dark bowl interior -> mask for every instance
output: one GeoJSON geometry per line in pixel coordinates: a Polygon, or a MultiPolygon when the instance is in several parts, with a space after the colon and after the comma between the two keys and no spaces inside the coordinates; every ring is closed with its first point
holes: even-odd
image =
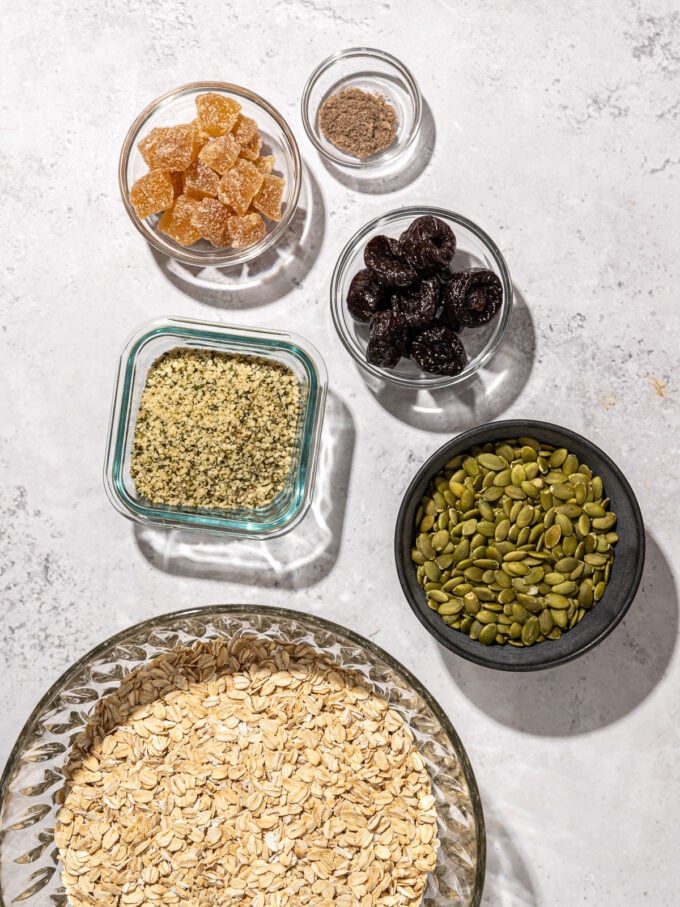
{"type": "Polygon", "coordinates": [[[471,661],[487,667],[512,671],[538,670],[564,663],[592,649],[614,629],[627,611],[638,589],[644,564],[645,550],[644,526],[640,509],[632,489],[620,470],[608,455],[577,433],[550,423],[522,420],[511,420],[484,424],[460,435],[445,444],[425,462],[407,489],[398,514],[395,535],[395,555],[398,574],[405,595],[412,609],[421,622],[442,645],[471,661]],[[619,535],[612,572],[604,595],[583,620],[557,640],[551,640],[526,648],[506,646],[486,646],[447,626],[437,614],[428,607],[424,591],[417,582],[416,573],[410,554],[415,538],[415,516],[419,505],[432,479],[451,458],[473,446],[527,435],[554,447],[566,447],[603,479],[605,491],[618,518],[616,528],[619,535]]]}

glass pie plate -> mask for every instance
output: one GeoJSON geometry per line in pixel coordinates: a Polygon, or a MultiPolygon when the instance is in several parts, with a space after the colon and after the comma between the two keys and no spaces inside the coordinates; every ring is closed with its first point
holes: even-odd
{"type": "Polygon", "coordinates": [[[473,772],[460,739],[439,705],[414,676],[382,649],[348,629],[316,617],[274,607],[246,605],[222,605],[182,611],[146,620],[106,640],[76,662],[51,688],[34,709],[13,748],[0,782],[0,907],[15,904],[68,906],[53,836],[58,796],[63,784],[63,766],[67,763],[70,747],[101,699],[116,689],[123,677],[142,663],[175,647],[222,636],[256,636],[286,643],[305,643],[343,668],[356,671],[402,715],[410,727],[430,775],[438,815],[439,849],[437,866],[430,876],[422,904],[427,906],[476,907],[480,904],[485,871],[485,834],[482,807],[473,772]]]}

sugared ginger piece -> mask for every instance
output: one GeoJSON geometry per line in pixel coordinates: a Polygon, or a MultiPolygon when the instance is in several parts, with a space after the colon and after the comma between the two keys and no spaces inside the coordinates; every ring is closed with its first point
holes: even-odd
{"type": "Polygon", "coordinates": [[[204,198],[192,214],[192,224],[199,231],[201,236],[210,241],[214,247],[223,247],[229,245],[230,236],[228,223],[233,214],[230,209],[215,198],[204,198]]]}
{"type": "Polygon", "coordinates": [[[266,235],[266,228],[264,222],[258,213],[251,213],[242,217],[236,216],[229,217],[228,222],[228,229],[232,245],[237,248],[250,246],[261,240],[266,235]]]}
{"type": "Polygon", "coordinates": [[[253,161],[255,167],[264,175],[271,173],[274,167],[275,159],[273,155],[259,157],[253,161]]]}
{"type": "Polygon", "coordinates": [[[256,122],[251,118],[240,115],[237,120],[232,130],[232,134],[239,144],[241,157],[253,161],[258,159],[262,143],[257,126],[256,122]]]}
{"type": "Polygon", "coordinates": [[[172,207],[175,197],[175,184],[171,174],[161,170],[151,170],[136,181],[129,192],[129,199],[139,218],[143,220],[153,214],[161,212],[172,207]]]}
{"type": "Polygon", "coordinates": [[[176,201],[173,207],[165,212],[159,220],[158,229],[183,246],[189,246],[198,241],[201,234],[194,226],[192,222],[192,216],[200,204],[198,200],[182,194],[176,201]]]}
{"type": "Polygon", "coordinates": [[[199,160],[206,165],[221,175],[223,175],[232,168],[238,158],[240,149],[239,142],[230,134],[213,138],[202,148],[199,154],[199,160]]]}
{"type": "Polygon", "coordinates": [[[237,121],[241,107],[239,103],[233,99],[216,93],[208,93],[197,96],[196,105],[199,123],[204,130],[212,136],[223,135],[231,131],[237,121]]]}
{"type": "Polygon", "coordinates": [[[187,195],[200,200],[205,197],[216,197],[220,178],[217,173],[199,159],[193,162],[184,175],[185,191],[187,195]]]}
{"type": "Polygon", "coordinates": [[[270,220],[277,221],[281,220],[281,205],[285,183],[284,179],[274,175],[268,174],[264,176],[261,187],[252,200],[252,206],[259,211],[270,220]]]}
{"type": "Polygon", "coordinates": [[[204,130],[200,123],[198,119],[194,119],[191,124],[194,128],[196,132],[196,138],[199,150],[210,140],[211,136],[208,132],[204,130]]]}
{"type": "Polygon", "coordinates": [[[196,130],[191,123],[169,127],[155,127],[138,145],[139,150],[150,169],[161,169],[171,171],[181,171],[186,170],[198,154],[199,147],[196,130]]]}
{"type": "Polygon", "coordinates": [[[218,189],[218,197],[222,203],[232,208],[237,215],[245,215],[253,198],[262,186],[264,177],[252,163],[239,158],[233,168],[221,178],[218,189]]]}

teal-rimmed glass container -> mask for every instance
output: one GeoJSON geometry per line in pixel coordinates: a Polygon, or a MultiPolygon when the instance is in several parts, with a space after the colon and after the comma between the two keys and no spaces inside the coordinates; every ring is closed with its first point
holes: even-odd
{"type": "Polygon", "coordinates": [[[286,533],[301,521],[312,502],[327,387],[327,372],[320,354],[306,339],[294,334],[172,317],[147,323],[137,330],[128,341],[120,358],[112,405],[104,473],[105,488],[112,504],[124,516],[139,523],[223,533],[241,537],[270,538],[286,533]],[[176,507],[153,504],[137,494],[131,475],[130,464],[136,418],[149,367],[163,354],[178,348],[191,348],[272,359],[291,369],[299,382],[302,400],[291,467],[283,489],[271,503],[262,508],[225,510],[176,507]]]}

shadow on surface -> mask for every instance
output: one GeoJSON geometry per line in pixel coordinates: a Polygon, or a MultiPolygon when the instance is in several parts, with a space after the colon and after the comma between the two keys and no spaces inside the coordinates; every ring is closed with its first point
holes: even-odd
{"type": "Polygon", "coordinates": [[[634,710],[650,695],[663,677],[674,651],[678,627],[678,594],[670,566],[656,541],[646,533],[647,555],[640,589],[623,622],[596,648],[568,664],[538,672],[517,673],[489,670],[466,661],[445,649],[440,650],[446,667],[456,684],[475,705],[496,721],[526,733],[557,737],[581,734],[610,725],[634,710]]]}
{"type": "Polygon", "coordinates": [[[518,848],[517,844],[506,827],[502,823],[488,799],[484,798],[484,807],[487,843],[487,858],[485,884],[481,907],[538,907],[539,903],[530,872],[518,848]]]}
{"type": "Polygon", "coordinates": [[[485,422],[497,419],[514,403],[527,383],[533,366],[536,343],[535,332],[531,314],[521,293],[515,287],[513,310],[505,337],[497,353],[485,367],[462,383],[453,387],[434,390],[412,389],[385,383],[361,371],[362,378],[379,403],[394,417],[414,427],[433,432],[458,433],[485,422]]]}
{"type": "Polygon", "coordinates": [[[427,102],[423,98],[423,110],[420,130],[413,147],[405,152],[405,159],[398,158],[395,162],[396,172],[383,175],[370,170],[344,171],[323,157],[320,158],[323,165],[333,178],[349,189],[368,194],[383,194],[400,190],[415,181],[424,171],[432,156],[436,142],[436,129],[433,115],[427,102]]]}
{"type": "Polygon", "coordinates": [[[284,297],[302,282],[315,263],[322,245],[325,227],[325,207],[319,186],[309,168],[303,165],[300,199],[291,223],[278,244],[254,260],[238,267],[210,267],[200,268],[184,264],[151,249],[155,261],[165,278],[180,290],[203,304],[224,309],[243,310],[263,306],[284,297]]]}
{"type": "Polygon", "coordinates": [[[300,524],[286,535],[268,540],[237,539],[203,532],[135,525],[135,539],[141,553],[157,569],[175,575],[221,580],[267,588],[301,589],[316,584],[330,572],[338,557],[355,439],[355,425],[349,409],[341,399],[331,392],[328,397],[316,481],[316,491],[312,506],[300,524]]]}

